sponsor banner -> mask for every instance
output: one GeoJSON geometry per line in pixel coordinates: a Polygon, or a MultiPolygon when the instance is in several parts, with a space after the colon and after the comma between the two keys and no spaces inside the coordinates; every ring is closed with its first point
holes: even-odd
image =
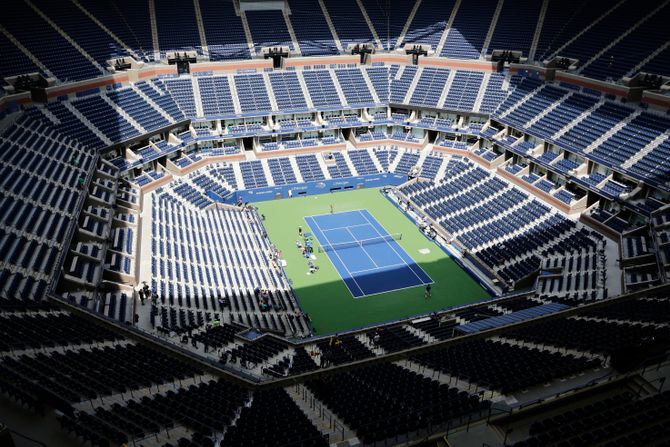
{"type": "Polygon", "coordinates": [[[207,191],[207,197],[216,202],[222,203],[226,203],[226,199],[222,197],[218,194],[212,191],[207,191]]]}
{"type": "Polygon", "coordinates": [[[251,202],[257,202],[285,198],[345,191],[362,188],[369,188],[400,185],[408,180],[406,175],[390,173],[382,173],[348,178],[317,181],[302,183],[237,191],[224,198],[210,191],[207,192],[208,197],[217,202],[232,204],[251,202]]]}

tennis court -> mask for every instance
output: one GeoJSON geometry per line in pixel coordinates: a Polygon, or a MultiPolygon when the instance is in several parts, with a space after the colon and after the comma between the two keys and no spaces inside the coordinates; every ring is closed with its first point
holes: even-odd
{"type": "Polygon", "coordinates": [[[306,217],[305,219],[321,247],[321,251],[326,253],[354,298],[358,298],[396,290],[426,285],[434,282],[415,262],[395,240],[401,238],[401,234],[389,234],[381,224],[366,210],[351,211],[306,217]]]}
{"type": "MultiPolygon", "coordinates": [[[[310,316],[314,330],[319,334],[328,334],[430,312],[487,298],[489,294],[446,253],[425,237],[415,224],[377,189],[369,188],[310,196],[295,197],[290,200],[272,200],[255,203],[267,218],[263,223],[271,240],[283,253],[286,264],[284,268],[302,308],[310,316]],[[335,266],[324,253],[317,253],[315,264],[320,268],[315,274],[308,274],[307,261],[296,246],[296,231],[299,225],[306,231],[313,231],[305,226],[305,216],[328,215],[332,204],[337,212],[366,209],[389,234],[402,233],[402,238],[397,242],[430,277],[434,281],[431,299],[425,300],[421,287],[394,290],[356,299],[348,288],[335,266]]],[[[327,228],[342,226],[341,221],[327,228]]],[[[319,242],[313,234],[313,241],[316,246],[319,242]]]]}

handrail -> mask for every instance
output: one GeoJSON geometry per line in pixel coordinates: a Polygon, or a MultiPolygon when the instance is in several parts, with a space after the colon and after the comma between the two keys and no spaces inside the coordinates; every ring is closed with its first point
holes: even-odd
{"type": "MultiPolygon", "coordinates": [[[[623,381],[637,377],[644,373],[650,367],[659,369],[663,366],[670,365],[670,359],[663,359],[657,363],[639,368],[635,370],[623,373],[618,373],[615,371],[611,371],[599,377],[597,377],[579,386],[552,394],[543,398],[539,398],[515,407],[510,407],[507,416],[521,412],[535,406],[554,401],[563,397],[577,394],[595,386],[604,386],[613,382],[619,381],[623,381]]],[[[659,377],[648,382],[650,383],[661,382],[661,387],[656,391],[661,392],[665,377],[659,377]]]]}
{"type": "Polygon", "coordinates": [[[72,240],[79,225],[79,218],[84,205],[88,197],[89,188],[97,171],[98,164],[100,157],[99,153],[94,153],[93,167],[88,173],[84,183],[84,187],[75,207],[73,214],[75,216],[68,227],[63,239],[63,250],[60,250],[57,256],[53,271],[54,273],[47,288],[47,293],[54,292],[58,283],[63,275],[64,264],[67,257],[72,240]]]}
{"type": "MultiPolygon", "coordinates": [[[[230,377],[246,386],[259,386],[266,387],[284,386],[297,383],[312,377],[317,377],[367,365],[382,362],[401,360],[420,353],[442,348],[469,340],[484,338],[503,333],[511,328],[519,328],[542,321],[573,315],[589,309],[601,307],[615,301],[626,301],[651,292],[670,290],[670,286],[664,285],[590,303],[578,307],[572,307],[556,312],[521,321],[504,326],[456,336],[452,338],[395,352],[316,370],[282,378],[273,378],[267,379],[251,374],[247,371],[233,368],[167,341],[161,339],[156,335],[140,329],[123,325],[116,321],[71,303],[57,296],[50,297],[61,305],[81,315],[85,315],[121,332],[132,338],[139,339],[193,360],[208,368],[230,377]]],[[[302,346],[315,340],[305,340],[298,343],[278,337],[293,347],[302,346]]],[[[277,337],[273,334],[265,334],[264,337],[277,337]]]]}
{"type": "Polygon", "coordinates": [[[339,418],[319,400],[302,384],[295,384],[295,391],[302,396],[301,397],[304,402],[308,402],[311,409],[318,410],[318,414],[322,421],[328,420],[330,429],[334,431],[339,431],[341,441],[345,441],[345,431],[346,427],[339,422],[339,418]]]}
{"type": "MultiPolygon", "coordinates": [[[[467,430],[472,422],[481,421],[487,418],[491,411],[491,407],[488,409],[480,409],[474,412],[464,414],[436,425],[432,421],[428,421],[425,428],[417,431],[416,435],[420,438],[424,437],[428,438],[436,433],[441,433],[446,426],[446,433],[466,424],[467,430]]],[[[344,429],[346,428],[337,422],[338,417],[329,409],[309,390],[302,384],[296,384],[295,387],[296,392],[300,393],[303,401],[308,402],[312,409],[318,410],[321,420],[328,420],[332,429],[337,429],[341,430],[342,441],[344,438],[344,429]]],[[[437,403],[434,405],[428,405],[414,409],[423,414],[432,414],[434,409],[441,404],[437,403]]],[[[356,427],[356,433],[368,427],[375,427],[379,420],[373,421],[356,427]]],[[[410,442],[409,433],[395,435],[394,441],[401,441],[400,436],[404,435],[406,441],[410,442]]],[[[383,441],[383,445],[387,445],[388,439],[383,441]]],[[[378,442],[374,445],[381,445],[378,442]]]]}

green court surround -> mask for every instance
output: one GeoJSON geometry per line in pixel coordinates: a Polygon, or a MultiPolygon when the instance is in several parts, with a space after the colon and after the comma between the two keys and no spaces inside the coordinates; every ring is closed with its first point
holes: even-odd
{"type": "Polygon", "coordinates": [[[316,335],[321,335],[349,330],[369,325],[381,323],[482,300],[491,295],[439,247],[423,235],[412,221],[377,189],[361,189],[350,191],[255,203],[265,218],[264,224],[271,240],[282,253],[287,263],[285,269],[303,310],[310,316],[316,335]],[[308,274],[307,261],[296,247],[299,225],[307,232],[311,231],[303,217],[329,213],[331,203],[336,212],[361,209],[367,209],[389,233],[402,233],[402,239],[398,242],[415,261],[435,282],[430,300],[425,300],[423,287],[394,291],[362,298],[354,299],[325,253],[315,253],[319,271],[312,275],[308,274]],[[431,251],[424,255],[418,251],[426,248],[431,251]]]}

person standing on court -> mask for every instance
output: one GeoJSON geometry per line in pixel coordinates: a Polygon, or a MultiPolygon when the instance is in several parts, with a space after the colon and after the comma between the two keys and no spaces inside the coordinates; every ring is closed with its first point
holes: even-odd
{"type": "Polygon", "coordinates": [[[427,301],[428,300],[432,297],[432,286],[429,284],[428,284],[425,289],[424,299],[427,301]]]}
{"type": "Polygon", "coordinates": [[[298,228],[298,235],[301,236],[302,236],[302,228],[300,225],[298,228]]]}
{"type": "Polygon", "coordinates": [[[330,204],[330,214],[333,214],[334,212],[334,208],[333,204],[330,204]]]}

